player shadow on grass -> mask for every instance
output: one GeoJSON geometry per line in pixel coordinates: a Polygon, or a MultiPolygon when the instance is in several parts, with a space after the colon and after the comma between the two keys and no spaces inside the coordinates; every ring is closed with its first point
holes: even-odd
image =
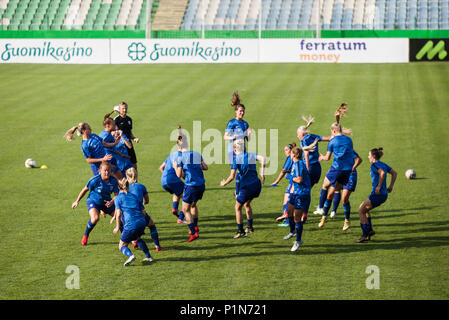
{"type": "MultiPolygon", "coordinates": [[[[234,190],[235,192],[235,187],[206,187],[205,192],[205,193],[209,191],[227,191],[234,190]]],[[[167,191],[163,189],[159,189],[155,191],[151,191],[151,190],[147,193],[152,194],[167,194],[167,191]]]]}

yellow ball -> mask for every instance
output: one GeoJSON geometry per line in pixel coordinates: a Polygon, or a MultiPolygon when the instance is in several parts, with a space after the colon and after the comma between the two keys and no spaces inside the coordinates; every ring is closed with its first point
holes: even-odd
{"type": "Polygon", "coordinates": [[[45,164],[40,167],[42,169],[47,169],[48,168],[45,164]]]}

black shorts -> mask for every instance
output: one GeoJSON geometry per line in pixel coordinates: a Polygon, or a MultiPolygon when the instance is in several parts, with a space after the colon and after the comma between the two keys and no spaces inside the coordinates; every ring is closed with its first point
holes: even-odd
{"type": "Polygon", "coordinates": [[[136,164],[137,162],[135,151],[133,146],[131,149],[128,149],[128,155],[131,157],[130,160],[132,164],[136,164]]]}

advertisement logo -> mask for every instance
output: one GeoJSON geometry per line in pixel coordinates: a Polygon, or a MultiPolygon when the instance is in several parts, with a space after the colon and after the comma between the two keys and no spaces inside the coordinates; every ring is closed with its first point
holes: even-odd
{"type": "Polygon", "coordinates": [[[420,62],[423,61],[449,61],[448,53],[446,48],[449,48],[449,39],[410,39],[410,61],[420,62]]]}
{"type": "Polygon", "coordinates": [[[134,61],[142,61],[146,56],[146,47],[141,43],[140,42],[138,43],[133,42],[128,48],[128,56],[134,61]]]}

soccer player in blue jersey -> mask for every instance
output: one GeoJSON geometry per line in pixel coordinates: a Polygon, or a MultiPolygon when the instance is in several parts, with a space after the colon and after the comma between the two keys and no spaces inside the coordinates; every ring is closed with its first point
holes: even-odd
{"type": "Polygon", "coordinates": [[[199,213],[197,205],[198,201],[202,199],[205,188],[205,181],[203,173],[203,170],[208,170],[208,166],[204,161],[200,153],[189,150],[189,144],[186,137],[182,132],[179,126],[178,146],[182,154],[172,164],[178,178],[185,177],[185,178],[182,202],[182,211],[184,212],[189,229],[190,237],[187,242],[191,242],[199,238],[199,230],[198,223],[199,213]]]}
{"type": "Polygon", "coordinates": [[[120,142],[113,148],[113,156],[116,160],[116,164],[122,175],[124,178],[126,175],[126,170],[134,166],[133,165],[130,159],[131,158],[128,154],[128,150],[131,145],[128,138],[123,134],[122,135],[121,130],[116,130],[112,131],[113,138],[120,142]]]}
{"type": "MultiPolygon", "coordinates": [[[[126,178],[129,184],[129,192],[135,195],[138,199],[142,201],[143,205],[149,204],[149,197],[148,192],[146,188],[143,184],[138,183],[137,180],[138,175],[137,171],[133,166],[126,171],[126,178]]],[[[145,213],[145,218],[147,222],[147,225],[150,230],[150,234],[153,241],[155,245],[156,251],[161,251],[164,249],[160,245],[159,237],[157,229],[153,220],[150,216],[145,213]]],[[[134,249],[137,245],[137,243],[133,242],[134,249]]]]}
{"type": "Polygon", "coordinates": [[[235,209],[237,226],[238,230],[234,237],[236,239],[245,236],[249,233],[254,232],[253,223],[253,214],[251,206],[251,201],[259,196],[261,191],[261,186],[264,182],[265,178],[264,173],[265,163],[265,159],[263,156],[252,153],[248,153],[244,152],[244,144],[243,140],[237,140],[233,143],[235,156],[229,177],[225,180],[221,181],[220,185],[224,186],[231,182],[236,177],[236,171],[238,171],[240,175],[240,182],[239,191],[236,198],[235,209]],[[246,211],[247,221],[247,228],[243,231],[243,224],[242,207],[244,207],[246,211]],[[260,161],[261,163],[260,180],[257,174],[256,161],[260,161]]]}
{"type": "Polygon", "coordinates": [[[182,209],[178,214],[179,203],[182,198],[184,187],[184,183],[176,174],[176,172],[173,167],[173,162],[178,162],[178,158],[182,156],[182,152],[179,150],[176,152],[174,152],[168,156],[166,160],[160,165],[159,170],[162,173],[161,178],[161,184],[164,190],[172,194],[172,204],[173,202],[172,212],[177,218],[177,224],[185,223],[185,217],[182,209]]]}
{"type": "MultiPolygon", "coordinates": [[[[235,155],[233,149],[233,142],[237,140],[249,140],[252,129],[249,126],[249,125],[243,118],[245,114],[245,106],[240,102],[240,97],[237,91],[233,93],[233,97],[231,102],[231,106],[234,107],[235,118],[230,120],[227,125],[224,136],[224,140],[229,141],[228,146],[228,155],[229,163],[232,165],[235,155]]],[[[235,179],[236,187],[236,194],[238,193],[240,176],[238,174],[235,179]]],[[[245,151],[246,153],[246,146],[245,151]]]]}
{"type": "Polygon", "coordinates": [[[343,189],[339,192],[334,192],[333,204],[333,208],[330,217],[332,218],[336,213],[340,201],[342,199],[345,218],[344,223],[342,230],[345,231],[350,228],[350,212],[351,208],[349,200],[350,195],[355,191],[357,183],[357,172],[356,168],[363,162],[362,158],[358,155],[356,151],[354,151],[354,156],[353,154],[354,162],[353,168],[348,181],[344,186],[343,184],[343,189]]]}
{"type": "Polygon", "coordinates": [[[145,227],[148,225],[145,218],[146,214],[142,201],[136,195],[129,191],[129,183],[125,177],[119,183],[120,193],[114,198],[115,210],[116,226],[113,231],[114,234],[118,233],[121,228],[122,230],[119,245],[119,249],[128,259],[125,261],[124,266],[130,265],[136,258],[128,247],[129,243],[135,240],[147,258],[142,259],[144,263],[154,261],[150,253],[148,247],[141,237],[144,233],[145,227]],[[123,223],[123,227],[121,227],[121,223],[123,223]]]}
{"type": "Polygon", "coordinates": [[[327,221],[327,215],[329,211],[335,191],[341,191],[343,186],[348,183],[350,175],[354,166],[354,155],[352,139],[347,136],[351,134],[351,130],[341,126],[340,121],[341,117],[346,113],[347,110],[345,102],[337,110],[336,115],[336,122],[331,125],[332,138],[329,143],[326,155],[320,155],[319,161],[328,161],[333,153],[333,162],[325,178],[323,185],[329,189],[323,209],[323,214],[318,227],[322,229],[327,221]]]}
{"type": "MultiPolygon", "coordinates": [[[[284,153],[286,158],[282,169],[277,179],[269,186],[274,187],[278,186],[279,182],[285,177],[289,182],[287,186],[284,194],[282,215],[275,219],[279,222],[285,219],[288,219],[288,215],[287,213],[289,197],[291,189],[291,183],[290,178],[291,178],[290,174],[293,162],[290,155],[291,151],[297,144],[293,142],[284,147],[284,153]]],[[[278,226],[288,226],[288,221],[285,220],[286,223],[281,224],[278,226]]]]}
{"type": "Polygon", "coordinates": [[[86,185],[79,194],[76,200],[72,205],[72,209],[74,209],[78,206],[80,201],[89,190],[89,194],[86,202],[90,218],[81,242],[83,246],[87,245],[88,238],[90,233],[98,222],[100,211],[113,216],[114,210],[114,204],[111,198],[111,193],[118,194],[118,183],[116,179],[111,176],[111,164],[105,161],[101,163],[100,167],[99,174],[89,179],[86,185]]]}
{"type": "Polygon", "coordinates": [[[303,243],[302,239],[303,225],[306,221],[310,203],[311,180],[305,162],[300,160],[303,158],[303,153],[301,149],[297,147],[292,149],[291,156],[293,162],[291,174],[292,190],[289,201],[288,212],[290,228],[290,232],[282,239],[287,240],[296,235],[296,239],[290,251],[296,251],[303,243]]]}
{"type": "Polygon", "coordinates": [[[368,156],[371,166],[370,173],[372,181],[372,192],[365,201],[363,201],[359,207],[359,214],[362,233],[362,237],[355,242],[360,243],[369,241],[375,233],[372,227],[370,211],[384,203],[388,197],[388,193],[392,192],[398,173],[385,163],[380,161],[380,159],[383,155],[383,147],[371,149],[368,156]],[[386,181],[387,173],[392,175],[388,189],[386,186],[386,181]]]}
{"type": "MultiPolygon", "coordinates": [[[[104,160],[110,162],[114,157],[110,154],[106,153],[104,147],[113,147],[118,141],[114,142],[115,144],[108,143],[103,141],[99,136],[93,133],[91,128],[89,124],[83,122],[73,127],[66,132],[64,136],[68,141],[73,141],[73,136],[75,132],[79,132],[82,137],[82,142],[81,147],[83,154],[86,159],[86,162],[90,164],[94,177],[98,172],[100,165],[104,160]]],[[[116,168],[111,169],[114,176],[118,171],[116,168]]]]}

